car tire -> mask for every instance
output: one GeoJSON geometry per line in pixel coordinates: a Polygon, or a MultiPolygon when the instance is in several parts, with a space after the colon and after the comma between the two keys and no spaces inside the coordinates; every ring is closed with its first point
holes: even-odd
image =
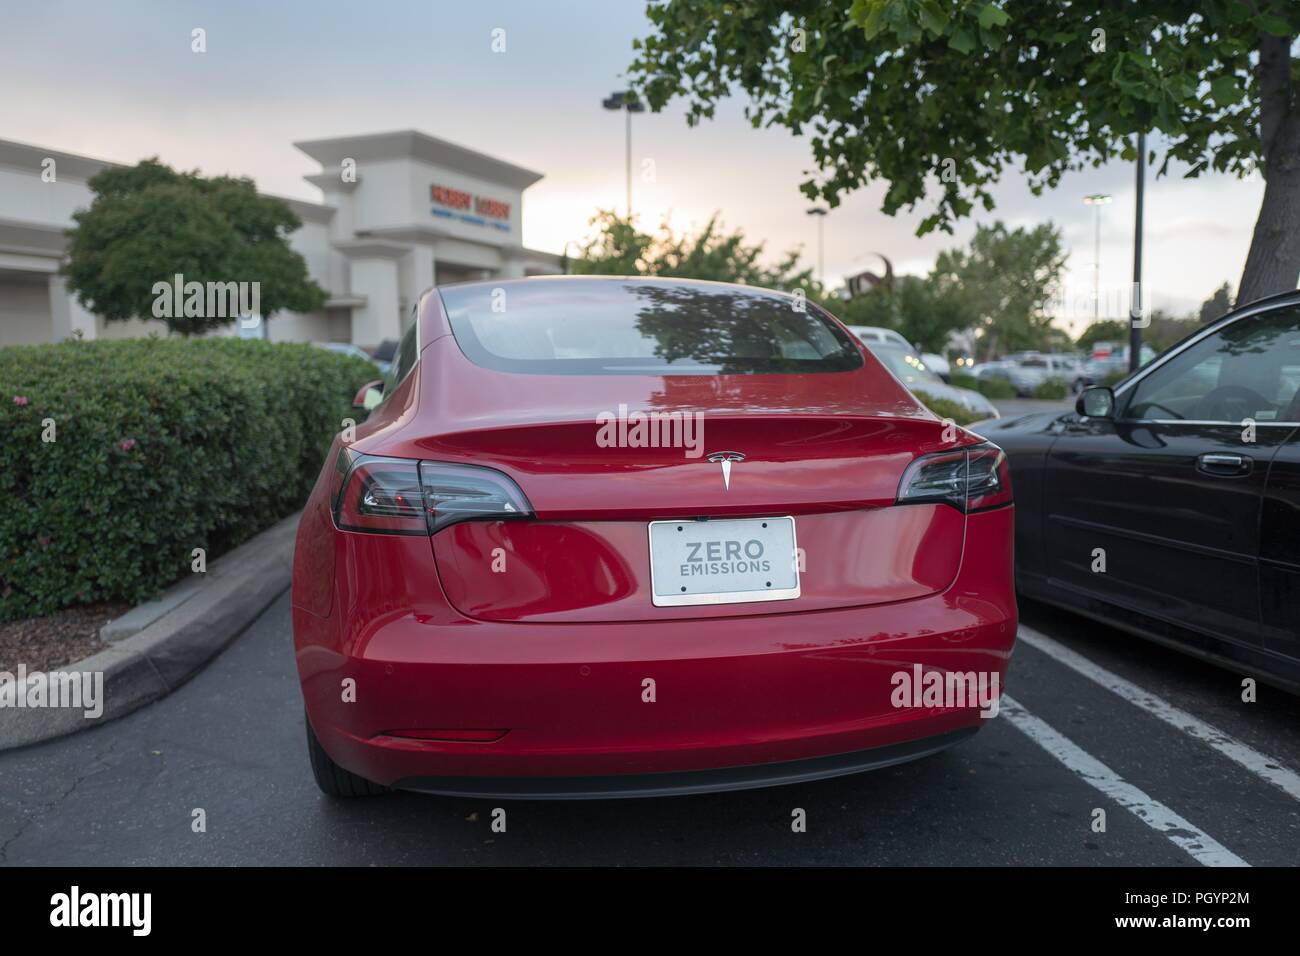
{"type": "Polygon", "coordinates": [[[320,790],[329,797],[339,799],[375,796],[388,792],[388,788],[370,781],[342,768],[331,759],[320,743],[314,732],[309,719],[305,720],[310,762],[315,780],[320,790]]]}

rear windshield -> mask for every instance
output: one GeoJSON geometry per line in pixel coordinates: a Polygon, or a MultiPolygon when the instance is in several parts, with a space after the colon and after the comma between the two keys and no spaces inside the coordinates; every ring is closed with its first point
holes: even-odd
{"type": "Polygon", "coordinates": [[[773,293],[716,285],[626,280],[550,279],[536,282],[477,283],[439,289],[458,345],[475,364],[500,371],[552,374],[741,374],[839,372],[860,368],[863,358],[851,338],[813,305],[773,293]]]}

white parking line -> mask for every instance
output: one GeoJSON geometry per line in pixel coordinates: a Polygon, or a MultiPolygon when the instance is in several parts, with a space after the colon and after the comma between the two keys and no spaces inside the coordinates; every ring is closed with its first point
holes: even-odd
{"type": "Polygon", "coordinates": [[[1300,775],[1288,768],[1275,758],[1256,750],[1228,734],[1171,704],[1162,698],[1103,668],[1064,645],[1028,627],[1020,626],[1018,639],[1051,656],[1069,668],[1109,690],[1167,724],[1205,743],[1224,756],[1300,801],[1300,775]]]}
{"type": "Polygon", "coordinates": [[[1244,867],[1250,865],[1171,809],[1123,779],[1115,772],[1004,694],[1001,699],[1000,714],[1083,780],[1131,812],[1150,827],[1160,833],[1203,865],[1219,867],[1235,866],[1244,867]]]}

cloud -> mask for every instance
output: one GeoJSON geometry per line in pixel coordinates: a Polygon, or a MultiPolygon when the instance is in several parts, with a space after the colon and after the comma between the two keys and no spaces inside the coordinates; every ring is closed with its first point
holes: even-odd
{"type": "MultiPolygon", "coordinates": [[[[318,193],[301,178],[316,166],[291,146],[292,140],[412,127],[547,173],[524,197],[525,244],[556,252],[585,235],[595,209],[624,206],[624,117],[600,108],[632,58],[631,41],[649,29],[641,5],[582,0],[561,7],[498,2],[435,5],[409,0],[359,6],[350,2],[188,5],[122,0],[110,5],[26,4],[6,11],[6,31],[0,39],[0,86],[23,93],[6,101],[5,137],[129,162],[154,153],[175,166],[251,176],[268,192],[314,199],[318,193]],[[208,30],[208,53],[189,52],[190,29],[208,30]],[[491,53],[490,30],[506,29],[507,53],[491,53]]],[[[677,229],[704,223],[715,210],[776,257],[796,245],[815,263],[818,229],[798,188],[813,162],[807,142],[777,128],[756,130],[744,118],[740,99],[722,103],[714,120],[688,128],[680,105],[633,118],[634,172],[653,159],[655,181],[635,183],[634,203],[644,225],[655,226],[667,216],[677,229]]],[[[914,235],[927,206],[890,218],[879,211],[885,187],[878,183],[847,197],[825,220],[825,269],[832,280],[869,266],[876,251],[890,255],[901,272],[925,272],[942,249],[968,241],[977,223],[1000,219],[1017,226],[1051,220],[1061,227],[1070,250],[1066,283],[1090,291],[1093,279],[1094,210],[1082,204],[1084,194],[1108,191],[1116,201],[1102,210],[1101,282],[1107,289],[1127,289],[1132,269],[1133,166],[1113,163],[1066,176],[1054,192],[1035,197],[1014,171],[996,186],[997,210],[959,224],[953,234],[914,235]]],[[[1214,174],[1194,180],[1148,176],[1146,277],[1156,296],[1195,303],[1241,272],[1263,184],[1214,174]]]]}

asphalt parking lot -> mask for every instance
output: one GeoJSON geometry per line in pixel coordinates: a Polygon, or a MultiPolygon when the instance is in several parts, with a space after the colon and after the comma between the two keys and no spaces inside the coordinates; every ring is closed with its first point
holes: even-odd
{"type": "Polygon", "coordinates": [[[1240,676],[1041,605],[1022,605],[1022,633],[1006,688],[1019,707],[1007,706],[977,736],[938,756],[875,773],[777,789],[662,799],[567,803],[494,802],[403,794],[337,804],[323,797],[313,784],[303,741],[302,710],[292,653],[287,593],[201,674],[172,695],[119,721],[62,739],[0,755],[0,865],[252,864],[639,865],[733,864],[926,865],[1290,865],[1300,856],[1300,780],[1290,768],[1300,767],[1300,699],[1261,685],[1257,703],[1240,701],[1240,676]],[[506,810],[506,833],[492,832],[492,810],[506,810]],[[806,811],[807,832],[791,831],[794,809],[806,811]],[[204,810],[206,833],[192,830],[195,809],[204,810]],[[1105,810],[1106,832],[1093,832],[1096,809],[1105,810]]]}

